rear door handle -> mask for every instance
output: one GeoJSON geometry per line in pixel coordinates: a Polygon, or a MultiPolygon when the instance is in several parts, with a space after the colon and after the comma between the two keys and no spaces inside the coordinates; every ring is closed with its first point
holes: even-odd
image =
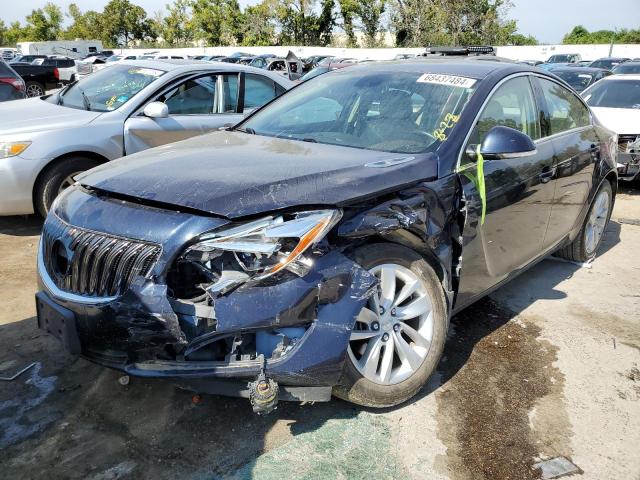
{"type": "Polygon", "coordinates": [[[543,183],[547,183],[554,178],[556,171],[556,167],[544,167],[542,171],[539,175],[540,181],[543,183]]]}

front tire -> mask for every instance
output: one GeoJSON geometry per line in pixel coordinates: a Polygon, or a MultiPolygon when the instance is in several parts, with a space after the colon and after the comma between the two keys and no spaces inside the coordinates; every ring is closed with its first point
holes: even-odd
{"type": "Polygon", "coordinates": [[[35,209],[42,217],[46,217],[50,207],[57,195],[73,184],[73,177],[78,174],[95,167],[99,165],[100,161],[84,157],[68,157],[46,168],[38,180],[34,193],[34,205],[35,209]]]}
{"type": "Polygon", "coordinates": [[[442,354],[446,338],[447,318],[447,308],[442,286],[435,272],[421,256],[409,248],[394,244],[382,243],[363,246],[355,252],[355,261],[379,278],[379,288],[360,313],[351,334],[342,377],[339,383],[334,389],[334,395],[345,400],[364,406],[381,408],[400,404],[414,396],[424,385],[435,370],[442,354]]]}
{"type": "Polygon", "coordinates": [[[613,203],[613,196],[611,184],[605,179],[597,193],[584,221],[583,226],[578,235],[573,242],[559,250],[554,255],[568,260],[582,263],[591,261],[595,257],[611,215],[613,203]]]}

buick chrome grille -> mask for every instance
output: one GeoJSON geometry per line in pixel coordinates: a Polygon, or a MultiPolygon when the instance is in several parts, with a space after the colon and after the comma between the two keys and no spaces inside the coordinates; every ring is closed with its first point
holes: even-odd
{"type": "Polygon", "coordinates": [[[130,285],[134,277],[139,275],[146,276],[160,255],[161,249],[159,245],[114,236],[107,234],[90,231],[67,225],[59,221],[51,220],[51,214],[45,223],[42,235],[42,250],[45,267],[49,276],[61,290],[81,295],[100,297],[110,297],[122,294],[130,285]]]}

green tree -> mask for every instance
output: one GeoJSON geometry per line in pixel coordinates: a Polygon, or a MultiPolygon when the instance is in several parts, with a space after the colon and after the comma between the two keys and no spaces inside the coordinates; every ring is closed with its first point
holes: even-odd
{"type": "Polygon", "coordinates": [[[103,42],[112,47],[120,45],[127,46],[132,42],[138,40],[143,40],[153,35],[152,22],[147,17],[146,11],[141,7],[131,3],[129,0],[111,0],[105,7],[101,16],[102,36],[103,42]]]}
{"type": "Polygon", "coordinates": [[[577,25],[570,32],[563,37],[563,44],[606,44],[611,42],[624,44],[626,43],[633,44],[640,43],[640,29],[623,29],[615,31],[609,30],[601,30],[590,32],[581,25],[577,25]]]}
{"type": "Polygon", "coordinates": [[[243,31],[243,17],[238,4],[237,0],[194,0],[192,4],[193,15],[192,20],[195,38],[204,41],[209,45],[213,46],[220,45],[236,45],[242,43],[243,31]]]}
{"type": "Polygon", "coordinates": [[[248,46],[265,46],[272,45],[275,41],[276,36],[275,31],[275,20],[271,0],[266,0],[256,5],[247,6],[244,12],[243,21],[244,24],[242,29],[244,33],[242,44],[248,46]]]}
{"type": "Polygon", "coordinates": [[[18,42],[31,40],[29,30],[21,25],[19,21],[16,21],[11,23],[4,33],[5,39],[5,45],[10,46],[15,46],[18,42]]]}
{"type": "Polygon", "coordinates": [[[519,33],[515,33],[511,35],[510,34],[507,44],[519,46],[528,45],[538,45],[539,43],[537,39],[531,35],[526,36],[519,33]]]}
{"type": "MultiPolygon", "coordinates": [[[[347,39],[347,47],[357,47],[357,41],[354,28],[356,16],[358,15],[358,0],[338,0],[340,9],[340,15],[342,18],[342,28],[346,35],[347,39]]],[[[398,0],[399,4],[403,0],[398,0]]]]}
{"type": "Polygon", "coordinates": [[[61,9],[54,4],[49,2],[43,8],[33,10],[31,14],[26,17],[28,34],[30,39],[34,41],[46,41],[55,40],[61,37],[63,16],[61,9]]]}
{"type": "Polygon", "coordinates": [[[7,42],[6,37],[7,28],[3,20],[0,19],[0,46],[4,46],[7,42]]]}
{"type": "Polygon", "coordinates": [[[194,32],[191,23],[191,0],[176,0],[173,4],[167,6],[168,15],[157,22],[157,32],[162,38],[165,44],[172,47],[187,46],[194,38],[194,32]]]}
{"type": "Polygon", "coordinates": [[[69,5],[66,15],[69,19],[71,23],[63,34],[64,38],[71,40],[78,39],[84,39],[88,40],[97,39],[102,39],[103,35],[101,27],[102,23],[102,17],[100,13],[93,11],[82,12],[76,4],[73,3],[69,5]]]}
{"type": "Polygon", "coordinates": [[[377,36],[380,30],[380,20],[385,10],[386,2],[385,0],[359,0],[357,11],[359,17],[362,25],[362,29],[364,33],[364,40],[365,46],[371,48],[378,45],[377,36]]]}

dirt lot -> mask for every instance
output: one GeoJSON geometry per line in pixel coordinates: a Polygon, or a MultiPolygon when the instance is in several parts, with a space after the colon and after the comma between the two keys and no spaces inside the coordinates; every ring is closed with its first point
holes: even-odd
{"type": "Polygon", "coordinates": [[[637,250],[640,243],[640,188],[626,189],[619,196],[600,254],[590,269],[548,259],[455,318],[444,358],[437,374],[413,403],[383,412],[361,409],[337,400],[327,404],[303,405],[282,403],[274,415],[264,418],[254,416],[246,400],[206,396],[194,406],[190,394],[161,381],[132,380],[128,386],[120,386],[117,374],[63,353],[58,343],[35,330],[35,254],[41,222],[34,218],[0,218],[0,375],[4,376],[36,361],[36,366],[13,382],[0,382],[0,470],[2,478],[171,478],[194,479],[233,478],[310,478],[522,479],[537,478],[532,463],[561,455],[576,463],[586,479],[640,479],[640,263],[637,250]]]}

